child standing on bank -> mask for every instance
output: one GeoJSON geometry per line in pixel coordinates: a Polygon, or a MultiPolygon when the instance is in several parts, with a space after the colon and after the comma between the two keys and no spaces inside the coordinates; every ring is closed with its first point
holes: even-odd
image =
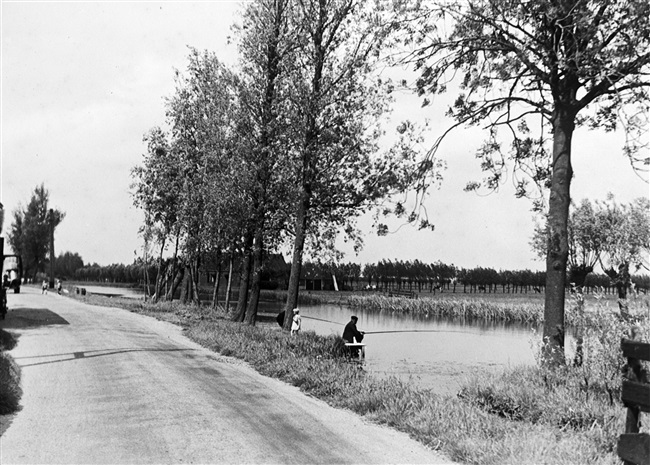
{"type": "Polygon", "coordinates": [[[291,333],[292,335],[296,334],[300,331],[301,327],[301,317],[299,313],[299,309],[297,308],[293,310],[294,314],[291,329],[291,333]]]}

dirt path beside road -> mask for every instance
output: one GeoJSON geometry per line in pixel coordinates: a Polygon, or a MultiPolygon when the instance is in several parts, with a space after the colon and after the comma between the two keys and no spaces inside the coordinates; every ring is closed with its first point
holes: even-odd
{"type": "Polygon", "coordinates": [[[351,412],[335,409],[321,401],[307,396],[294,387],[260,375],[243,363],[208,351],[183,336],[179,327],[120,309],[90,306],[55,294],[43,295],[31,288],[24,288],[23,293],[10,296],[10,311],[0,327],[20,334],[18,345],[11,353],[22,368],[24,396],[21,403],[23,407],[0,438],[0,462],[4,464],[21,463],[423,463],[450,463],[446,459],[403,434],[382,426],[371,424],[351,412]]]}

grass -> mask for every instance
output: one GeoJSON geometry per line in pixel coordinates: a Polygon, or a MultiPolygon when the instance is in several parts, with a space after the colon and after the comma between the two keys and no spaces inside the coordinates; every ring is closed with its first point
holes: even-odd
{"type": "Polygon", "coordinates": [[[17,338],[15,334],[11,332],[6,331],[0,328],[0,351],[8,351],[13,349],[17,344],[17,338]]]}
{"type": "MultiPolygon", "coordinates": [[[[396,378],[380,379],[368,374],[357,364],[348,362],[341,354],[341,339],[336,336],[323,337],[309,331],[293,337],[273,325],[248,326],[228,321],[216,310],[164,303],[153,305],[127,299],[110,299],[85,296],[79,300],[120,307],[183,325],[189,338],[214,351],[244,360],[261,373],[288,382],[336,407],[347,408],[371,420],[405,432],[433,449],[441,451],[453,460],[463,463],[492,464],[550,463],[555,464],[608,464],[619,463],[615,450],[616,437],[624,431],[625,410],[619,401],[621,356],[618,352],[618,342],[625,327],[605,305],[600,314],[589,313],[586,323],[584,366],[578,368],[569,365],[553,370],[537,367],[509,369],[501,373],[469,379],[457,397],[441,397],[431,390],[416,388],[396,378]]],[[[634,306],[646,336],[650,335],[648,320],[642,318],[649,302],[643,301],[634,306]]],[[[485,313],[495,319],[507,313],[501,309],[485,313]]]]}
{"type": "Polygon", "coordinates": [[[6,351],[13,349],[17,343],[16,337],[11,333],[0,329],[0,415],[10,414],[16,412],[20,407],[19,403],[22,396],[22,389],[20,385],[21,375],[20,368],[13,359],[6,351]]]}

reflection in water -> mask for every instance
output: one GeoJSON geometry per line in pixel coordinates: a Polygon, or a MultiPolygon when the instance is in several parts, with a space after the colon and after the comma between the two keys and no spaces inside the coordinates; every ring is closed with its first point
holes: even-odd
{"type": "MultiPolygon", "coordinates": [[[[358,328],[367,333],[363,342],[367,344],[365,365],[368,370],[382,376],[393,375],[422,387],[432,388],[441,394],[455,394],[464,378],[471,374],[489,371],[497,372],[506,366],[531,365],[535,363],[535,349],[537,341],[541,339],[541,328],[502,322],[468,322],[444,320],[436,318],[399,314],[368,312],[337,305],[301,305],[300,309],[303,318],[302,327],[304,331],[312,330],[321,335],[340,334],[353,313],[359,317],[358,328]]],[[[282,305],[267,303],[263,311],[271,312],[280,311],[282,305]]]]}
{"type": "Polygon", "coordinates": [[[117,296],[121,297],[141,299],[144,295],[142,291],[136,288],[121,287],[101,286],[96,286],[79,284],[74,287],[85,288],[88,293],[113,297],[117,296]]]}

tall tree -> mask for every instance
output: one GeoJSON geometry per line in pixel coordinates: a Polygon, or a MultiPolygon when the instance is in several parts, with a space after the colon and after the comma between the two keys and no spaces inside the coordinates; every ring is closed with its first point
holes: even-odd
{"type": "MultiPolygon", "coordinates": [[[[449,114],[457,120],[453,127],[465,124],[484,124],[489,129],[487,141],[477,154],[485,171],[489,173],[486,184],[490,188],[497,188],[509,166],[508,157],[517,173],[525,172],[536,184],[548,188],[549,245],[547,250],[544,337],[550,343],[546,345],[545,358],[549,363],[560,363],[564,358],[564,308],[567,258],[569,251],[567,227],[572,169],[572,137],[576,127],[583,126],[613,130],[623,126],[628,136],[624,151],[633,163],[640,162],[641,134],[647,125],[650,52],[650,4],[645,0],[576,0],[558,1],[536,0],[451,0],[418,4],[406,41],[414,46],[408,59],[420,73],[417,85],[420,95],[444,92],[456,84],[461,88],[449,114]],[[505,129],[510,145],[509,155],[502,152],[500,129],[505,129]],[[461,77],[457,83],[451,82],[455,76],[461,77]]],[[[527,179],[521,179],[517,185],[517,195],[523,196],[529,192],[527,179]]],[[[440,145],[439,139],[432,149],[434,154],[440,145]]]]}
{"type": "Polygon", "coordinates": [[[8,237],[9,243],[16,254],[21,254],[24,266],[25,274],[35,280],[38,272],[45,272],[47,254],[50,249],[50,240],[51,228],[56,228],[65,217],[65,213],[49,208],[49,192],[42,183],[34,189],[31,199],[25,208],[19,207],[13,211],[13,221],[8,237]]]}
{"type": "MultiPolygon", "coordinates": [[[[145,224],[143,228],[153,233],[154,240],[159,244],[159,252],[157,260],[157,277],[154,293],[154,301],[160,300],[163,296],[164,277],[168,274],[163,268],[163,255],[170,241],[178,231],[179,225],[178,221],[180,194],[182,183],[178,154],[170,145],[167,134],[159,127],[154,127],[144,135],[143,140],[147,146],[147,152],[143,157],[143,164],[133,168],[131,172],[134,205],[144,210],[145,214],[145,224]]],[[[171,278],[174,278],[175,270],[171,270],[171,278]]]]}
{"type": "Polygon", "coordinates": [[[382,160],[373,156],[377,151],[377,140],[381,133],[378,125],[381,115],[387,111],[390,98],[385,85],[373,72],[373,65],[377,62],[387,31],[374,4],[357,0],[297,0],[294,18],[300,34],[300,47],[295,70],[295,92],[293,100],[295,106],[296,156],[295,164],[299,195],[294,206],[293,246],[291,271],[285,311],[284,329],[290,328],[292,310],[297,305],[302,262],[306,241],[311,238],[315,244],[330,248],[338,230],[354,233],[354,219],[378,199],[386,196],[404,180],[402,170],[411,153],[388,153],[382,160]]]}
{"type": "Polygon", "coordinates": [[[240,294],[242,299],[248,296],[247,307],[239,304],[233,318],[254,325],[260,295],[262,271],[264,263],[263,253],[268,242],[277,242],[277,233],[286,221],[287,203],[293,189],[289,173],[290,166],[288,157],[291,147],[288,131],[287,104],[292,86],[288,69],[294,64],[292,58],[296,48],[296,29],[291,27],[290,17],[291,13],[290,0],[260,0],[248,4],[242,16],[242,25],[236,29],[239,43],[241,75],[243,83],[241,97],[243,114],[241,119],[240,130],[241,136],[250,141],[245,159],[252,175],[249,187],[252,213],[250,225],[251,257],[245,257],[245,263],[249,263],[252,275],[250,281],[243,279],[241,284],[250,285],[250,295],[242,288],[240,294]]]}

